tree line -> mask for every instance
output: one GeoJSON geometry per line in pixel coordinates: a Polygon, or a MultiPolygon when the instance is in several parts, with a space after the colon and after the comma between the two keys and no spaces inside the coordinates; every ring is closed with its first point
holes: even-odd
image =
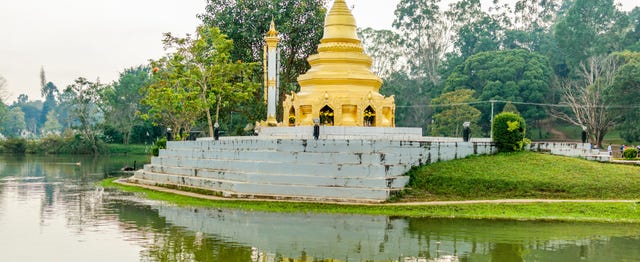
{"type": "Polygon", "coordinates": [[[564,120],[567,125],[573,125],[587,130],[590,142],[601,146],[604,136],[614,128],[629,142],[640,141],[640,131],[636,128],[640,122],[638,115],[640,107],[634,99],[639,91],[638,53],[640,49],[640,8],[636,7],[630,12],[621,11],[621,7],[612,0],[517,0],[513,6],[503,1],[494,1],[486,7],[478,0],[460,0],[445,6],[441,0],[401,0],[396,9],[393,30],[360,29],[359,33],[369,54],[377,61],[372,68],[384,78],[385,83],[381,91],[387,95],[396,94],[398,126],[421,126],[432,135],[456,136],[463,122],[470,121],[477,132],[488,136],[492,112],[498,113],[505,110],[516,111],[524,117],[530,126],[541,128],[540,123],[553,119],[564,120]]]}
{"type": "MultiPolygon", "coordinates": [[[[626,13],[612,0],[519,0],[512,6],[497,0],[484,7],[479,0],[460,0],[446,6],[439,0],[401,0],[396,8],[393,30],[357,29],[368,54],[374,58],[373,68],[385,81],[380,93],[396,96],[396,122],[398,126],[420,126],[430,135],[458,136],[463,122],[471,122],[474,130],[488,136],[492,111],[518,111],[532,127],[551,118],[563,119],[569,124],[587,128],[592,143],[601,144],[605,134],[615,127],[627,141],[640,141],[640,132],[635,128],[640,120],[635,96],[640,90],[640,7],[626,13]]],[[[248,1],[208,0],[205,12],[198,15],[203,23],[191,34],[181,38],[168,33],[162,38],[168,54],[147,64],[124,69],[117,81],[106,84],[80,77],[62,89],[46,80],[45,70],[41,72],[41,91],[44,101],[31,101],[23,94],[11,106],[0,102],[0,133],[7,137],[66,135],[81,141],[97,152],[101,143],[146,143],[164,135],[169,128],[179,139],[186,139],[197,131],[210,136],[216,122],[227,135],[241,135],[251,132],[251,124],[264,118],[261,58],[263,38],[272,19],[281,33],[281,96],[300,90],[295,79],[309,68],[305,58],[316,52],[322,34],[327,0],[284,0],[248,1]]],[[[0,92],[5,82],[0,77],[0,92]]]]}

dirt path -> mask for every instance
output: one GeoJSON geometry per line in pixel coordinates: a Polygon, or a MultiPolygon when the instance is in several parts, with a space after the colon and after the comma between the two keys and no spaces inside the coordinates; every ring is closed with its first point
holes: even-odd
{"type": "MultiPolygon", "coordinates": [[[[477,200],[455,201],[440,201],[418,202],[381,203],[355,203],[328,201],[322,203],[326,203],[344,205],[367,205],[390,206],[425,206],[478,204],[497,204],[520,203],[590,203],[640,203],[640,200],[599,200],[577,199],[501,199],[497,200],[477,200]]],[[[250,199],[228,198],[206,195],[190,192],[149,185],[129,183],[121,179],[119,179],[113,182],[123,185],[141,187],[157,191],[181,195],[197,198],[220,201],[238,201],[236,200],[247,201],[276,202],[288,202],[311,203],[310,201],[283,200],[269,199],[250,199]]]]}

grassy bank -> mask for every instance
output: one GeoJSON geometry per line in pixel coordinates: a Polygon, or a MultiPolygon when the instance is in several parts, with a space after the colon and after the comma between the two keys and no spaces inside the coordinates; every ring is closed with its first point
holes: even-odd
{"type": "Polygon", "coordinates": [[[102,186],[108,188],[116,188],[124,191],[137,193],[148,199],[164,201],[181,206],[213,208],[236,208],[257,211],[282,212],[298,212],[321,213],[352,214],[397,216],[410,217],[488,219],[532,220],[557,221],[635,223],[640,223],[640,202],[632,203],[535,203],[517,204],[513,203],[491,204],[418,205],[387,204],[371,205],[362,205],[315,203],[283,202],[252,201],[240,200],[211,200],[151,190],[133,186],[127,186],[114,183],[112,178],[101,182],[102,186]]]}
{"type": "Polygon", "coordinates": [[[640,199],[640,167],[624,165],[606,164],[574,158],[555,156],[530,152],[511,153],[489,156],[476,156],[454,161],[441,162],[415,169],[410,172],[411,178],[408,189],[398,201],[468,200],[473,199],[627,199],[640,199]]]}

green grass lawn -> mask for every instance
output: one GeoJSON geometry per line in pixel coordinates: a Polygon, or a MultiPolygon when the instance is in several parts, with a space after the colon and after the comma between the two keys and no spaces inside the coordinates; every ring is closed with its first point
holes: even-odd
{"type": "Polygon", "coordinates": [[[640,199],[640,167],[634,166],[601,163],[574,158],[529,152],[516,153],[487,156],[475,156],[464,159],[437,163],[415,169],[410,172],[411,179],[409,183],[409,188],[399,200],[404,201],[458,200],[481,199],[516,199],[520,198],[539,199],[640,199]]]}

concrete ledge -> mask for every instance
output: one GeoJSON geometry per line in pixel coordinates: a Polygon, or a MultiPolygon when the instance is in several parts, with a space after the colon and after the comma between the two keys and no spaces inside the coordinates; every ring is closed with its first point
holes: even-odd
{"type": "MultiPolygon", "coordinates": [[[[418,138],[422,137],[422,128],[406,128],[360,127],[326,126],[320,126],[320,138],[324,139],[403,139],[418,138]]],[[[313,139],[313,126],[299,126],[295,127],[262,127],[257,134],[262,137],[281,138],[290,138],[313,139]]]]}

